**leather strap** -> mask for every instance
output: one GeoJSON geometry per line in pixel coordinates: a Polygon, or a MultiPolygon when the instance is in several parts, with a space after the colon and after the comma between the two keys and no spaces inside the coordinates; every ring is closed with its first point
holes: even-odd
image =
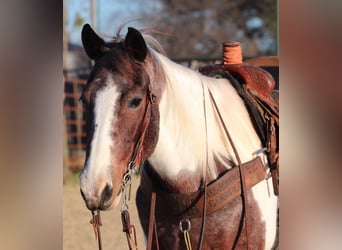
{"type": "Polygon", "coordinates": [[[128,172],[136,166],[140,167],[142,162],[143,162],[143,143],[145,138],[145,134],[150,121],[151,115],[151,105],[154,104],[154,100],[155,96],[152,93],[149,87],[148,86],[147,94],[146,99],[147,97],[147,102],[144,114],[143,120],[141,125],[142,131],[136,143],[133,151],[132,154],[130,162],[128,164],[128,172]]]}
{"type": "Polygon", "coordinates": [[[124,233],[125,231],[128,244],[129,249],[132,250],[133,248],[137,250],[138,249],[137,242],[136,234],[136,230],[134,225],[130,223],[130,217],[129,212],[128,210],[124,210],[122,211],[121,212],[121,216],[123,228],[123,231],[124,233]],[[132,236],[133,234],[133,238],[132,236]]]}
{"type": "Polygon", "coordinates": [[[242,193],[243,208],[244,214],[243,212],[244,217],[246,234],[247,244],[247,250],[249,249],[250,243],[250,239],[249,234],[250,236],[249,229],[249,209],[247,191],[245,175],[239,155],[234,143],[228,130],[221,115],[220,111],[212,94],[210,90],[209,89],[209,93],[211,100],[212,104],[213,104],[221,122],[221,124],[223,127],[226,135],[229,140],[230,144],[231,145],[238,163],[238,167],[240,176],[240,180],[242,193]]]}
{"type": "MultiPolygon", "coordinates": [[[[157,231],[155,219],[155,215],[156,199],[156,192],[154,191],[152,191],[151,196],[148,196],[152,198],[151,199],[150,213],[149,220],[148,234],[147,243],[147,250],[151,250],[152,248],[153,234],[155,235],[156,241],[158,241],[157,231]]],[[[158,242],[156,243],[158,249],[159,249],[159,245],[158,242]]]]}
{"type": "MultiPolygon", "coordinates": [[[[169,192],[163,188],[157,175],[151,167],[146,163],[141,172],[141,181],[140,185],[141,189],[147,198],[150,199],[153,189],[155,192],[156,200],[154,209],[157,216],[161,219],[167,217],[174,216],[180,219],[200,217],[202,216],[204,202],[203,189],[193,193],[188,193],[182,194],[169,192]]],[[[235,167],[230,170],[228,170],[213,182],[207,185],[207,204],[206,213],[207,215],[213,213],[223,207],[242,194],[241,189],[239,169],[235,167]]],[[[266,178],[266,173],[261,159],[258,157],[250,161],[242,164],[245,175],[246,188],[249,189],[266,178]]]]}
{"type": "Polygon", "coordinates": [[[100,230],[100,226],[102,226],[101,218],[100,215],[100,211],[97,211],[97,212],[96,216],[94,211],[90,211],[92,212],[92,220],[91,218],[90,222],[93,226],[93,229],[95,234],[95,238],[96,238],[98,242],[98,246],[99,250],[102,250],[102,243],[100,230]]]}

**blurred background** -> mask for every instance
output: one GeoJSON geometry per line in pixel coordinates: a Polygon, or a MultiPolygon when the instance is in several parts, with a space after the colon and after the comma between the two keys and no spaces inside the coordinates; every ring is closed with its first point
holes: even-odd
{"type": "Polygon", "coordinates": [[[222,43],[229,40],[235,40],[241,42],[243,53],[245,59],[261,56],[278,54],[278,0],[264,0],[256,1],[248,0],[232,1],[212,0],[190,1],[177,0],[173,1],[167,0],[140,0],[122,1],[96,0],[83,1],[77,0],[64,0],[63,11],[63,69],[65,80],[64,118],[65,122],[65,173],[79,171],[82,166],[83,162],[86,135],[82,118],[82,108],[78,100],[79,94],[88,76],[91,63],[83,50],[81,43],[81,29],[85,23],[89,23],[95,31],[107,40],[114,36],[119,28],[123,26],[121,35],[125,35],[128,26],[136,27],[155,37],[166,51],[167,56],[176,61],[194,69],[209,63],[220,63],[222,54],[222,43]]]}
{"type": "MultiPolygon", "coordinates": [[[[100,35],[113,36],[120,25],[126,22],[131,21],[128,25],[138,28],[144,28],[161,32],[154,35],[164,48],[168,56],[175,59],[186,58],[216,58],[221,56],[221,42],[228,40],[239,40],[242,44],[245,57],[253,57],[261,55],[277,55],[277,36],[278,18],[277,0],[262,0],[258,1],[246,0],[235,1],[209,0],[193,1],[171,0],[142,0],[122,1],[96,0],[83,1],[77,0],[64,0],[64,23],[63,28],[64,51],[74,52],[81,43],[80,34],[82,26],[88,22],[100,35]]],[[[65,54],[64,59],[65,68],[69,69],[76,66],[74,61],[65,54]]]]}

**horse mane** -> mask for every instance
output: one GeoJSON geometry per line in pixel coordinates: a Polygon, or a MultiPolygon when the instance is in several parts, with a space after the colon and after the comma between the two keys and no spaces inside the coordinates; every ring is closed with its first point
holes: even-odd
{"type": "Polygon", "coordinates": [[[174,124],[172,133],[177,139],[179,147],[183,149],[186,154],[191,149],[194,156],[193,161],[197,162],[198,166],[207,167],[208,174],[214,179],[217,177],[217,164],[229,169],[238,164],[232,148],[225,134],[210,100],[208,89],[212,92],[216,100],[221,104],[220,111],[233,136],[234,144],[238,149],[241,160],[247,161],[253,158],[255,151],[261,148],[261,143],[254,129],[247,111],[241,99],[232,85],[225,79],[217,79],[204,76],[198,72],[176,63],[170,60],[165,56],[154,52],[154,56],[164,72],[166,82],[164,98],[167,103],[166,108],[166,114],[163,122],[166,124],[174,124]],[[205,103],[206,115],[204,115],[204,101],[205,103]],[[207,139],[206,132],[205,123],[207,123],[207,139]],[[208,147],[208,151],[206,153],[206,147],[208,147]]]}
{"type": "MultiPolygon", "coordinates": [[[[216,149],[218,145],[212,145],[212,143],[208,143],[208,159],[206,159],[205,127],[203,125],[205,125],[203,104],[198,101],[192,99],[192,95],[189,95],[187,99],[185,94],[187,90],[183,89],[181,85],[175,83],[193,82],[193,84],[200,83],[204,80],[200,76],[193,71],[188,70],[180,65],[172,63],[161,56],[158,56],[159,60],[163,67],[166,78],[166,96],[168,105],[167,109],[168,111],[165,123],[173,124],[171,122],[175,124],[173,132],[178,141],[178,147],[183,147],[182,151],[186,152],[190,149],[192,149],[195,156],[193,161],[197,161],[197,164],[203,168],[208,160],[208,165],[208,170],[211,176],[216,177],[217,174],[215,166],[215,157],[214,148],[216,149]],[[192,102],[196,101],[199,109],[195,113],[185,101],[192,102]],[[199,115],[199,113],[201,113],[201,119],[199,115]]],[[[198,91],[197,95],[199,95],[201,100],[202,93],[198,91]]],[[[202,90],[198,87],[197,85],[197,90],[202,90]]],[[[208,126],[208,130],[210,130],[210,126],[208,126]]],[[[193,89],[195,91],[195,85],[193,89]]]]}

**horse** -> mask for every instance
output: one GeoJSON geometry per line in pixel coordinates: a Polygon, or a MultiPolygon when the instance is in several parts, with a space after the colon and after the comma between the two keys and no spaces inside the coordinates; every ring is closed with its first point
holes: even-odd
{"type": "MultiPolygon", "coordinates": [[[[171,61],[156,45],[156,40],[144,35],[135,28],[129,27],[125,37],[119,35],[106,42],[87,23],[82,30],[82,42],[86,53],[95,63],[81,96],[86,112],[86,123],[88,139],[84,167],[80,174],[80,189],[87,208],[92,211],[109,210],[117,206],[125,193],[125,181],[137,167],[141,166],[141,184],[137,192],[136,200],[140,221],[146,237],[154,226],[153,249],[178,249],[247,249],[248,240],[252,249],[271,249],[276,239],[278,198],[274,193],[265,152],[259,151],[263,146],[254,128],[249,114],[244,103],[229,80],[222,78],[209,77],[171,61]],[[150,195],[153,190],[160,193],[171,193],[172,197],[190,194],[196,195],[206,190],[214,195],[221,190],[217,189],[210,190],[210,185],[227,172],[234,172],[240,162],[248,162],[256,158],[260,159],[267,175],[246,191],[246,198],[243,194],[233,196],[229,202],[216,208],[214,212],[207,212],[211,204],[224,199],[225,194],[220,193],[220,199],[208,200],[202,199],[202,205],[198,212],[199,216],[173,214],[171,210],[180,203],[177,198],[171,199],[156,195],[156,200],[153,224],[150,220],[152,200],[150,195]],[[244,207],[248,206],[249,240],[244,232],[248,229],[244,219],[244,207]],[[222,122],[228,128],[231,139],[227,139],[222,122]],[[219,111],[214,107],[212,99],[214,99],[219,111]],[[248,199],[248,204],[244,204],[244,199],[248,199]],[[234,149],[238,152],[239,160],[234,149]]],[[[235,180],[227,179],[220,184],[224,188],[235,180]]]]}

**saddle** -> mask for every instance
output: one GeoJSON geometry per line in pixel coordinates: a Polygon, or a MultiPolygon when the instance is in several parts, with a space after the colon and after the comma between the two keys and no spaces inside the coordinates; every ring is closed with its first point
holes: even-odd
{"type": "MultiPolygon", "coordinates": [[[[229,80],[235,88],[245,104],[252,120],[254,126],[258,134],[267,153],[268,160],[270,167],[273,182],[274,192],[277,196],[279,193],[279,108],[279,90],[275,89],[276,83],[272,75],[267,71],[261,67],[264,63],[265,68],[272,69],[274,73],[274,68],[279,68],[277,64],[278,62],[272,58],[273,63],[267,65],[265,62],[271,62],[264,57],[259,60],[254,59],[246,62],[220,64],[205,66],[199,69],[199,72],[210,77],[225,78],[229,80]]],[[[275,79],[279,79],[277,75],[275,79]]]]}

